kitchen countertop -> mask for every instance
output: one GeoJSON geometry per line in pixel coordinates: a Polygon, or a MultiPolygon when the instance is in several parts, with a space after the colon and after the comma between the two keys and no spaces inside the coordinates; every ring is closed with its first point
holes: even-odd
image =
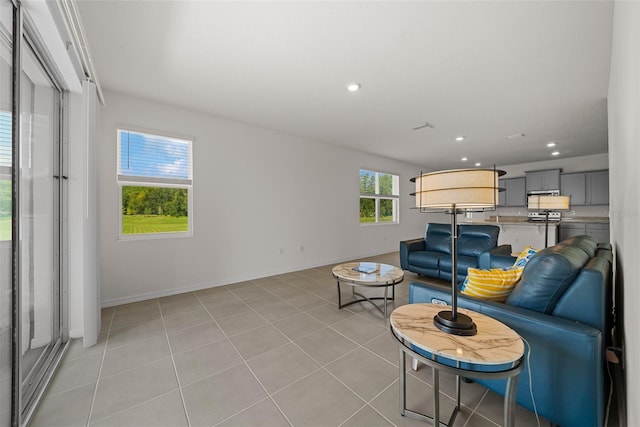
{"type": "MultiPolygon", "coordinates": [[[[490,218],[480,221],[471,221],[472,224],[484,224],[491,223],[499,225],[544,225],[545,221],[530,222],[526,216],[498,216],[498,220],[496,221],[496,215],[488,217],[490,218]]],[[[609,218],[601,216],[570,216],[568,217],[564,217],[559,221],[549,221],[550,226],[564,223],[594,223],[609,224],[609,218]]],[[[462,224],[466,222],[462,220],[458,222],[462,224]]]]}

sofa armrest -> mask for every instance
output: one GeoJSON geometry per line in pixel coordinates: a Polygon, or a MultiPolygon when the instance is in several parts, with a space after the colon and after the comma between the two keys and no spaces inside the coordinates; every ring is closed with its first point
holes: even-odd
{"type": "Polygon", "coordinates": [[[511,256],[512,250],[512,246],[509,244],[503,244],[482,253],[478,259],[478,266],[480,269],[501,268],[510,266],[514,263],[516,258],[511,256]]]}
{"type": "Polygon", "coordinates": [[[425,242],[424,238],[417,238],[400,242],[400,259],[401,269],[408,270],[408,256],[410,252],[415,251],[420,251],[425,249],[425,242]]]}

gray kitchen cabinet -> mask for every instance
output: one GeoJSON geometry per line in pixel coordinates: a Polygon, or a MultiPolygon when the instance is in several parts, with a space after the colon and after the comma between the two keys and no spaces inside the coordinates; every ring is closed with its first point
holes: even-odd
{"type": "Polygon", "coordinates": [[[570,196],[570,205],[573,206],[586,204],[586,173],[572,173],[568,174],[562,174],[560,177],[560,194],[564,196],[570,196]]]}
{"type": "Polygon", "coordinates": [[[609,174],[608,170],[603,170],[601,171],[597,171],[587,172],[586,177],[586,204],[591,205],[609,205],[609,174]]]}
{"type": "Polygon", "coordinates": [[[578,236],[586,234],[586,223],[561,223],[558,228],[558,240],[562,241],[571,237],[578,236]]]}
{"type": "Polygon", "coordinates": [[[559,241],[562,241],[571,237],[582,235],[588,235],[598,242],[609,242],[610,240],[609,224],[601,223],[561,223],[558,230],[559,236],[559,241]]]}
{"type": "Polygon", "coordinates": [[[498,180],[500,188],[504,188],[506,190],[499,193],[499,206],[526,206],[526,181],[524,177],[518,178],[511,178],[498,180]]]}
{"type": "Polygon", "coordinates": [[[610,235],[609,224],[593,223],[586,223],[586,234],[594,238],[598,242],[610,242],[610,235]]]}
{"type": "Polygon", "coordinates": [[[526,192],[546,190],[560,190],[560,169],[551,169],[553,170],[531,171],[526,173],[526,192]]]}
{"type": "Polygon", "coordinates": [[[567,195],[571,197],[571,206],[590,205],[607,205],[609,202],[609,177],[608,170],[601,170],[599,171],[592,171],[577,173],[562,174],[560,177],[561,181],[561,195],[567,195]]]}

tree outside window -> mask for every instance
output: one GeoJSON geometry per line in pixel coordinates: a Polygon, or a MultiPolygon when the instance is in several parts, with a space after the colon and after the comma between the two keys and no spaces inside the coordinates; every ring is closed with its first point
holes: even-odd
{"type": "Polygon", "coordinates": [[[360,170],[360,224],[391,223],[398,223],[399,178],[399,176],[387,173],[364,170],[360,170]]]}

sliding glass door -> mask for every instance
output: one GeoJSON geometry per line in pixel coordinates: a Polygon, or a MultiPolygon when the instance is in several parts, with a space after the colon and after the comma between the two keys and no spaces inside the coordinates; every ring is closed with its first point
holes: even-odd
{"type": "Polygon", "coordinates": [[[60,357],[66,333],[62,312],[63,302],[61,288],[61,243],[64,236],[61,219],[63,212],[63,183],[61,146],[62,94],[38,45],[30,36],[36,32],[27,25],[23,26],[20,2],[0,0],[0,427],[25,425],[60,357]]]}
{"type": "Polygon", "coordinates": [[[19,284],[21,299],[19,311],[20,321],[20,371],[22,383],[22,411],[26,411],[37,396],[41,383],[61,344],[60,289],[60,212],[61,182],[63,178],[60,173],[60,126],[61,92],[55,85],[33,46],[27,39],[23,39],[22,52],[22,68],[20,88],[19,198],[20,243],[19,248],[19,284]]]}
{"type": "Polygon", "coordinates": [[[10,1],[0,0],[0,427],[11,425],[12,391],[12,306],[13,292],[12,269],[12,124],[12,43],[13,30],[12,23],[12,6],[10,1]]]}

